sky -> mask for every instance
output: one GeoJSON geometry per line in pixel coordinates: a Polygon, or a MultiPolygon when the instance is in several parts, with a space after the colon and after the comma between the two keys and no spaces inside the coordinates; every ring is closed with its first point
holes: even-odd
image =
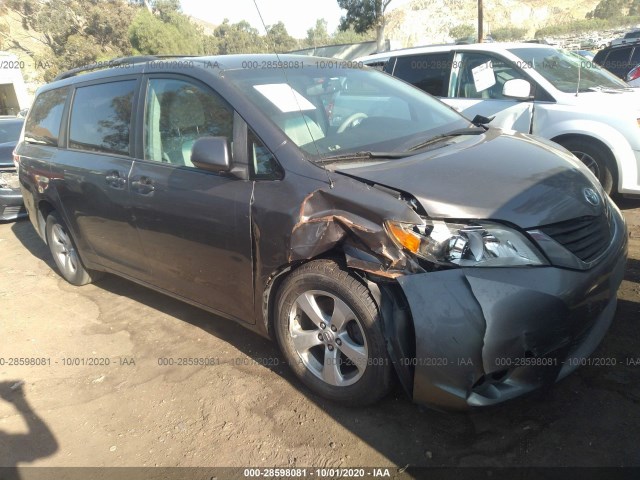
{"type": "MultiPolygon", "coordinates": [[[[266,25],[272,25],[282,20],[289,34],[296,38],[305,38],[308,29],[314,27],[317,19],[323,18],[327,21],[329,33],[333,33],[337,28],[340,18],[345,13],[338,6],[337,0],[255,0],[261,12],[266,25]]],[[[259,17],[253,0],[181,0],[182,9],[184,13],[217,25],[227,18],[234,24],[244,19],[264,34],[264,29],[259,17]]],[[[411,0],[392,0],[388,10],[409,2],[411,0]]]]}

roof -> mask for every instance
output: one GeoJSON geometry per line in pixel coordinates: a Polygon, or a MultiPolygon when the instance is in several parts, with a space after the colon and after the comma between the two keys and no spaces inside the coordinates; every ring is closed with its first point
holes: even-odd
{"type": "Polygon", "coordinates": [[[313,57],[304,55],[284,54],[239,54],[235,55],[201,56],[142,56],[124,57],[106,61],[98,62],[69,70],[58,75],[51,83],[46,85],[44,89],[63,86],[75,83],[79,78],[83,81],[106,78],[112,76],[119,76],[124,73],[137,74],[150,70],[146,67],[153,65],[155,71],[171,71],[172,67],[185,69],[185,65],[219,73],[229,70],[248,68],[262,68],[262,63],[267,62],[267,68],[276,68],[279,63],[295,61],[304,61],[307,65],[312,64],[314,60],[326,59],[322,57],[313,57]],[[162,65],[166,65],[167,69],[161,69],[162,65]],[[251,61],[250,67],[246,65],[251,61]]]}
{"type": "Polygon", "coordinates": [[[534,43],[525,43],[512,42],[508,43],[486,43],[464,44],[451,44],[408,48],[381,53],[359,58],[360,61],[372,61],[377,59],[384,60],[392,57],[428,53],[446,52],[454,50],[493,52],[503,52],[515,48],[531,49],[550,48],[557,48],[550,45],[534,43]]]}

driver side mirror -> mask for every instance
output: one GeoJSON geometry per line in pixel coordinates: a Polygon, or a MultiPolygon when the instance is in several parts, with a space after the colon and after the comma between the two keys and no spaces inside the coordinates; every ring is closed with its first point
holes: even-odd
{"type": "Polygon", "coordinates": [[[502,94],[505,97],[511,98],[519,100],[530,100],[532,87],[530,83],[526,80],[522,79],[512,79],[504,82],[502,94]]]}
{"type": "Polygon", "coordinates": [[[228,142],[227,137],[214,137],[206,136],[197,139],[193,145],[191,153],[191,161],[195,167],[214,172],[229,172],[231,168],[229,153],[228,142]]]}

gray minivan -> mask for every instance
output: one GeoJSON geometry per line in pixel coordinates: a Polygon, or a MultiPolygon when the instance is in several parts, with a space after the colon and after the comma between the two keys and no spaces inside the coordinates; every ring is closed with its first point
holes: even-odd
{"type": "Polygon", "coordinates": [[[38,91],[15,154],[22,191],[32,224],[48,245],[62,276],[74,285],[87,284],[107,271],[183,300],[277,340],[285,360],[303,383],[325,398],[352,405],[372,403],[384,396],[396,379],[416,402],[458,409],[496,404],[556,381],[574,370],[600,343],[613,317],[626,259],[627,231],[622,215],[584,165],[559,146],[532,136],[475,125],[436,99],[383,73],[332,59],[295,56],[250,55],[194,58],[129,58],[112,62],[109,68],[87,67],[68,72],[38,91]]]}

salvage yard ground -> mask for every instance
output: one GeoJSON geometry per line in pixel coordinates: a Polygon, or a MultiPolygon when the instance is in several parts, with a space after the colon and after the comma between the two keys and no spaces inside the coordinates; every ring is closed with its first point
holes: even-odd
{"type": "Polygon", "coordinates": [[[595,364],[584,366],[550,390],[489,410],[467,414],[439,412],[412,405],[399,389],[377,406],[364,409],[341,408],[308,393],[288,370],[274,344],[230,322],[114,276],[107,276],[96,284],[78,288],[67,284],[55,271],[48,250],[27,220],[0,225],[0,466],[311,466],[315,467],[386,466],[640,466],[640,270],[640,201],[618,200],[631,229],[629,264],[619,295],[619,305],[611,330],[593,357],[595,364]],[[8,365],[15,358],[45,365],[8,365]],[[206,365],[176,365],[180,363],[210,363],[206,365]]]}

